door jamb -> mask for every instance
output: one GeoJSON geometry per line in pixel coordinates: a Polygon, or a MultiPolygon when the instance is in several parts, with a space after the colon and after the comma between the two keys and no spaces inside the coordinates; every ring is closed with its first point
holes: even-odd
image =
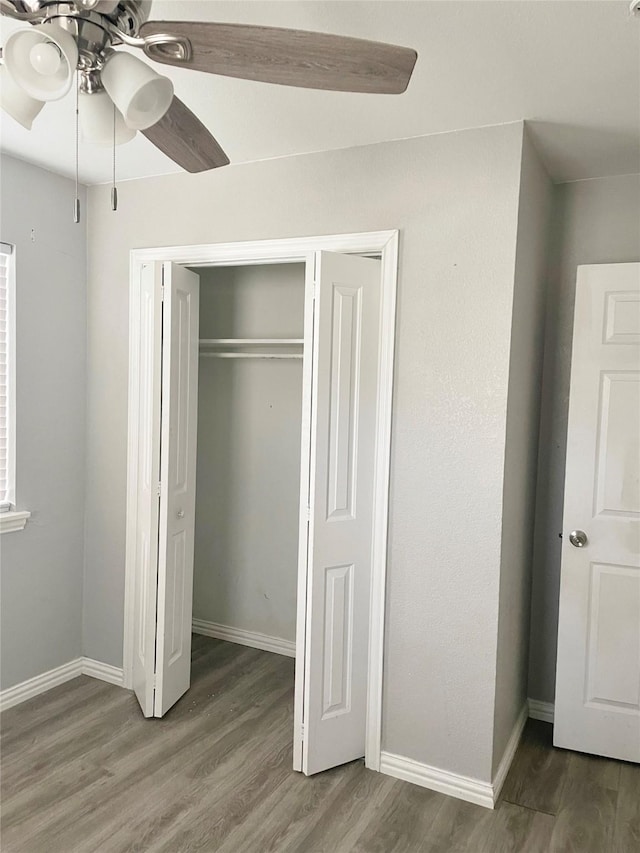
{"type": "MultiPolygon", "coordinates": [[[[365,763],[372,770],[380,771],[382,724],[382,695],[389,500],[392,407],[399,231],[390,230],[374,232],[243,242],[135,249],[130,252],[130,307],[136,306],[141,270],[144,263],[168,261],[188,266],[225,266],[232,265],[305,262],[307,294],[315,253],[320,250],[344,253],[380,256],[382,285],[380,316],[380,338],[374,484],[373,542],[370,608],[365,763]]],[[[140,378],[139,349],[140,319],[136,310],[130,310],[129,333],[128,465],[127,474],[127,511],[123,654],[124,686],[132,690],[134,642],[133,630],[134,612],[134,587],[136,563],[135,542],[139,418],[138,393],[140,378]]],[[[301,769],[300,737],[294,737],[294,768],[301,769]]],[[[296,656],[304,660],[304,649],[297,648],[296,656]]],[[[295,639],[299,644],[301,631],[297,630],[295,639]]]]}

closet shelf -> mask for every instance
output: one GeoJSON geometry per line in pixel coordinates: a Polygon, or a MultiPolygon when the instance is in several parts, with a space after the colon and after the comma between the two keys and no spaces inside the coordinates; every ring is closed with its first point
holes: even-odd
{"type": "Polygon", "coordinates": [[[282,338],[277,339],[240,338],[231,338],[229,339],[200,339],[199,342],[200,347],[211,346],[275,346],[282,345],[291,346],[304,344],[304,339],[282,338]]]}
{"type": "Polygon", "coordinates": [[[217,339],[199,339],[200,357],[225,358],[297,359],[302,359],[302,352],[293,352],[288,348],[304,346],[304,339],[295,338],[219,338],[217,339]],[[255,347],[285,348],[285,351],[250,351],[255,347]],[[240,348],[249,349],[249,352],[240,352],[240,348]],[[217,348],[209,350],[208,347],[217,348]]]}
{"type": "Polygon", "coordinates": [[[269,359],[303,359],[303,353],[273,353],[254,352],[248,353],[228,351],[219,351],[217,352],[200,352],[200,357],[221,358],[238,358],[269,359]]]}

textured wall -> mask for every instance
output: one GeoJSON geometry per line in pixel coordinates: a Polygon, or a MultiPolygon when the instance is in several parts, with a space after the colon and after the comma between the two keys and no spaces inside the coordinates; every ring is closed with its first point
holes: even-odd
{"type": "MultiPolygon", "coordinates": [[[[200,358],[198,408],[198,439],[194,579],[194,618],[295,641],[299,511],[302,396],[302,360],[204,358],[200,358]]],[[[200,338],[303,338],[305,266],[297,264],[200,269],[200,338]]]]}
{"type": "Polygon", "coordinates": [[[532,606],[529,687],[529,697],[553,703],[555,692],[555,674],[561,543],[559,537],[562,527],[566,442],[576,269],[582,264],[640,261],[640,174],[566,183],[555,188],[554,241],[548,296],[539,457],[532,606]]]}
{"type": "Polygon", "coordinates": [[[17,457],[16,461],[17,507],[33,513],[23,531],[2,535],[1,608],[2,689],[6,688],[65,663],[81,654],[84,493],[86,310],[86,227],[73,223],[74,182],[5,155],[1,161],[1,240],[16,244],[16,371],[17,457]]]}
{"type": "Polygon", "coordinates": [[[85,653],[115,665],[122,665],[126,482],[129,252],[131,248],[300,236],[398,228],[401,232],[393,426],[383,748],[452,771],[487,780],[491,776],[503,477],[510,339],[523,124],[515,124],[230,167],[202,175],[180,174],[122,184],[118,215],[110,211],[108,186],[90,190],[87,499],[85,609],[85,653]]]}
{"type": "Polygon", "coordinates": [[[526,132],[523,141],[523,149],[512,321],[503,503],[500,585],[499,597],[500,603],[495,686],[496,696],[493,757],[495,773],[527,698],[528,665],[534,521],[546,297],[547,293],[548,244],[553,196],[553,185],[526,132]]]}

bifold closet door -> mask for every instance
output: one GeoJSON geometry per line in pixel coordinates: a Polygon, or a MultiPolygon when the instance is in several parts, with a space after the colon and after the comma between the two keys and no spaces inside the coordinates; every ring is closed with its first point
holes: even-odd
{"type": "Polygon", "coordinates": [[[374,483],[379,359],[381,272],[379,260],[319,251],[316,260],[316,286],[311,443],[310,515],[307,584],[302,763],[303,772],[310,774],[365,756],[369,622],[374,498],[374,483]]]}
{"type": "Polygon", "coordinates": [[[159,534],[156,658],[156,679],[154,716],[161,717],[189,689],[191,669],[191,643],[195,518],[197,415],[199,335],[199,276],[185,268],[166,262],[164,268],[163,352],[159,534]]]}
{"type": "Polygon", "coordinates": [[[131,407],[137,410],[138,436],[136,460],[134,617],[133,634],[133,687],[145,718],[154,716],[154,693],[157,593],[160,452],[160,432],[162,329],[162,263],[143,264],[140,276],[140,286],[129,310],[138,315],[139,336],[135,350],[131,353],[132,363],[139,365],[131,407]]]}
{"type": "Polygon", "coordinates": [[[172,263],[154,263],[143,269],[141,298],[140,387],[139,403],[142,443],[138,476],[138,538],[134,640],[134,687],[145,716],[162,716],[188,689],[190,682],[194,532],[195,528],[195,488],[197,415],[199,276],[172,263]]]}

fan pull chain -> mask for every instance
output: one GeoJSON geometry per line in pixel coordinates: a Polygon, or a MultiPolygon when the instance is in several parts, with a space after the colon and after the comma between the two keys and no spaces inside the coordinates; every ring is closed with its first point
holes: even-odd
{"type": "Polygon", "coordinates": [[[111,192],[111,210],[116,212],[118,204],[118,194],[116,184],[116,106],[114,102],[113,107],[113,178],[111,192]]]}
{"type": "Polygon", "coordinates": [[[80,222],[80,211],[79,186],[79,102],[80,80],[80,74],[78,70],[76,73],[76,99],[75,122],[75,191],[74,214],[74,221],[76,224],[80,222]]]}

